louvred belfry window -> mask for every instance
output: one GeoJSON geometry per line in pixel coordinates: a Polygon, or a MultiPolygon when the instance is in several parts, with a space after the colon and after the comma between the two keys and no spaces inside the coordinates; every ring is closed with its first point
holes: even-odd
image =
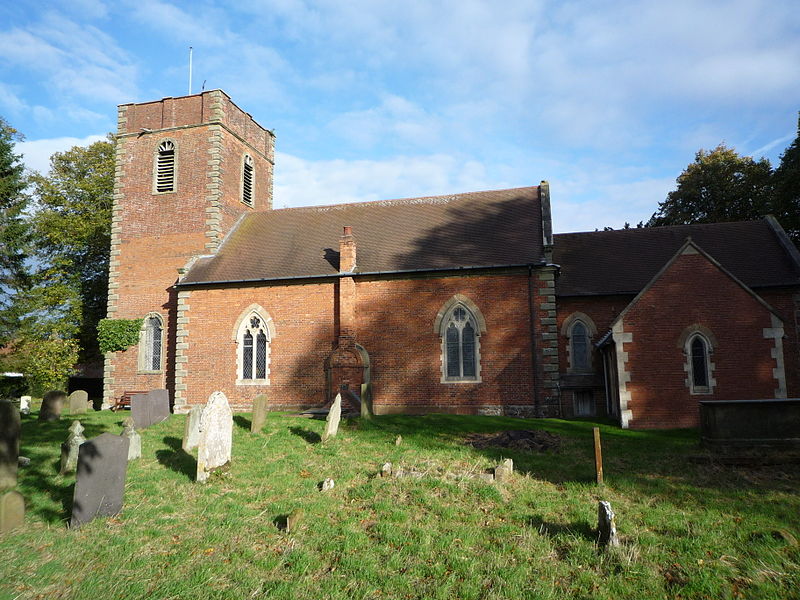
{"type": "Polygon", "coordinates": [[[245,155],[243,163],[242,186],[242,202],[251,207],[253,206],[254,171],[254,166],[252,157],[248,155],[245,155]]]}
{"type": "Polygon", "coordinates": [[[268,330],[262,318],[253,314],[244,324],[240,337],[241,349],[241,367],[240,380],[267,380],[269,344],[268,330]]]}
{"type": "Polygon", "coordinates": [[[165,192],[171,192],[175,191],[175,144],[171,141],[167,140],[160,144],[158,150],[156,170],[156,191],[160,193],[165,192]]]}
{"type": "Polygon", "coordinates": [[[473,316],[465,307],[458,305],[451,312],[445,328],[446,379],[451,380],[472,380],[476,379],[477,370],[476,365],[477,360],[475,320],[473,316]]]}

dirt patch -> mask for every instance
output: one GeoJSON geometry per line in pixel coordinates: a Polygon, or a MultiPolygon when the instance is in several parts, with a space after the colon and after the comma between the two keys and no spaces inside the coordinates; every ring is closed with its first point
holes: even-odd
{"type": "Polygon", "coordinates": [[[478,449],[495,448],[505,448],[524,451],[537,452],[559,452],[561,444],[560,436],[544,431],[536,430],[513,430],[504,432],[484,433],[476,433],[466,436],[465,443],[478,449]]]}

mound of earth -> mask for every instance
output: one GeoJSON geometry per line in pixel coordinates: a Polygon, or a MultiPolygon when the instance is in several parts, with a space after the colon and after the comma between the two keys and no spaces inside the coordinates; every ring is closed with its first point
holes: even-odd
{"type": "Polygon", "coordinates": [[[559,452],[561,441],[559,436],[545,431],[535,430],[514,430],[510,431],[487,433],[476,433],[468,435],[465,439],[466,443],[478,449],[493,448],[504,448],[534,452],[559,452]]]}

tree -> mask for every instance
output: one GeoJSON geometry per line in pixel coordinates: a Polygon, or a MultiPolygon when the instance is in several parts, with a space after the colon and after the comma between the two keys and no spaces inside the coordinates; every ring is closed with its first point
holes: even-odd
{"type": "Polygon", "coordinates": [[[769,161],[763,158],[757,161],[749,157],[739,156],[736,151],[722,144],[710,152],[701,149],[695,156],[695,161],[688,166],[677,179],[677,188],[668,194],[667,199],[659,204],[658,210],[648,222],[647,226],[655,226],[720,222],[757,219],[774,212],[772,170],[769,161]]]}
{"type": "Polygon", "coordinates": [[[29,240],[27,224],[24,219],[24,212],[27,206],[28,199],[24,192],[26,185],[23,165],[20,160],[20,155],[14,154],[14,143],[23,137],[0,116],[0,346],[6,344],[15,337],[20,316],[17,295],[26,286],[26,272],[25,268],[26,248],[29,240]]]}
{"type": "Polygon", "coordinates": [[[80,346],[80,360],[89,360],[100,357],[97,340],[97,323],[106,315],[111,219],[114,177],[114,145],[110,135],[108,140],[96,142],[87,147],[76,147],[51,157],[49,174],[36,173],[30,177],[34,202],[31,223],[38,268],[33,275],[33,288],[27,302],[27,335],[40,339],[59,340],[77,339],[80,346]]]}
{"type": "Polygon", "coordinates": [[[800,115],[799,113],[797,135],[793,142],[784,152],[781,157],[781,161],[773,176],[774,192],[774,214],[786,231],[796,244],[800,245],[800,115]]]}

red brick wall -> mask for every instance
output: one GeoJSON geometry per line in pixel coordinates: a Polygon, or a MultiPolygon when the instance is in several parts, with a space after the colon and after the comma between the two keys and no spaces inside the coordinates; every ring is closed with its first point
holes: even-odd
{"type": "Polygon", "coordinates": [[[800,398],[800,287],[793,288],[774,288],[757,290],[760,296],[780,315],[784,324],[785,335],[783,339],[784,361],[786,374],[787,392],[787,398],[800,398]]]}
{"type": "Polygon", "coordinates": [[[723,400],[773,397],[777,384],[772,372],[777,363],[770,355],[774,340],[763,338],[763,329],[771,327],[771,313],[731,279],[700,254],[681,255],[623,317],[624,331],[633,335],[633,341],[616,350],[628,352],[627,370],[632,375],[628,387],[631,397],[628,407],[632,412],[631,428],[691,427],[699,425],[699,400],[723,400]],[[711,376],[717,381],[712,394],[692,395],[686,385],[685,358],[682,348],[676,346],[685,327],[699,323],[708,328],[718,340],[718,346],[710,358],[715,367],[711,376]]]}

